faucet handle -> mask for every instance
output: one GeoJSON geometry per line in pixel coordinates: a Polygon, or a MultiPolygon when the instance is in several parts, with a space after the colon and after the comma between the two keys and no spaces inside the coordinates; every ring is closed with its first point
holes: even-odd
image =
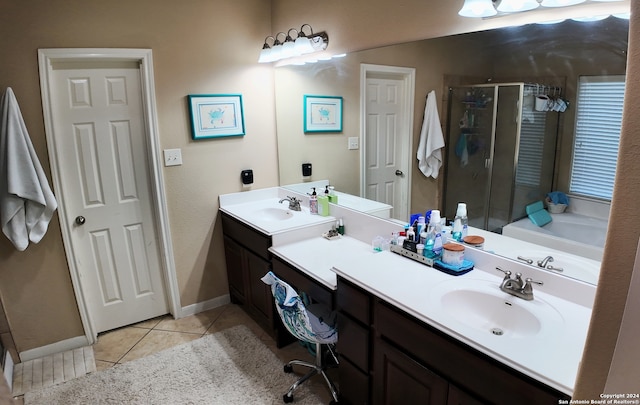
{"type": "Polygon", "coordinates": [[[512,274],[512,272],[508,270],[505,270],[498,266],[496,266],[496,270],[503,272],[505,274],[505,278],[510,278],[512,274]]]}
{"type": "Polygon", "coordinates": [[[545,284],[541,281],[538,281],[534,280],[531,278],[526,278],[525,280],[525,284],[532,284],[543,285],[545,284]]]}

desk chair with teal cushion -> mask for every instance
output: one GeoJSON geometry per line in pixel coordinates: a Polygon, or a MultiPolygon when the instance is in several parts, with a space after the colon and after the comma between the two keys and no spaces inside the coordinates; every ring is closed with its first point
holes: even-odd
{"type": "Polygon", "coordinates": [[[311,368],[311,371],[294,383],[283,397],[284,403],[293,402],[293,391],[305,381],[316,374],[322,374],[332,394],[333,403],[338,403],[337,389],[326,373],[327,366],[323,358],[323,354],[328,352],[336,365],[338,361],[333,350],[333,346],[337,341],[338,336],[335,321],[335,315],[325,308],[315,307],[315,303],[307,308],[298,294],[293,288],[270,271],[261,280],[266,284],[271,286],[271,290],[275,301],[275,305],[284,325],[293,336],[304,342],[315,344],[315,364],[299,360],[293,360],[284,365],[284,371],[288,373],[293,371],[292,366],[297,365],[311,368]]]}

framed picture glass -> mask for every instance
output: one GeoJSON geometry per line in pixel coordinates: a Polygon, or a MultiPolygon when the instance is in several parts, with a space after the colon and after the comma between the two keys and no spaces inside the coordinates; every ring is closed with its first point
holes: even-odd
{"type": "Polygon", "coordinates": [[[192,136],[193,140],[209,138],[232,136],[241,136],[245,135],[242,100],[242,96],[238,94],[229,94],[225,95],[188,95],[189,109],[191,120],[192,136]]]}
{"type": "Polygon", "coordinates": [[[324,96],[316,96],[304,95],[304,133],[325,132],[342,132],[342,97],[324,96]]]}

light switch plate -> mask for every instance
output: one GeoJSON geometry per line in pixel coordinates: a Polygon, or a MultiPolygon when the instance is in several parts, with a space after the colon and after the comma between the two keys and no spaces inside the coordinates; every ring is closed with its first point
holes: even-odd
{"type": "Polygon", "coordinates": [[[165,149],[164,154],[165,166],[173,166],[182,165],[182,162],[181,149],[165,149]]]}
{"type": "Polygon", "coordinates": [[[357,137],[349,137],[348,140],[348,149],[351,150],[357,150],[359,147],[359,138],[357,137]]]}

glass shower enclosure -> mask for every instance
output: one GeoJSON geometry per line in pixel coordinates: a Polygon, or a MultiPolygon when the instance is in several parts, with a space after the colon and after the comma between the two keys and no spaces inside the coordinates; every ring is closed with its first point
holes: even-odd
{"type": "Polygon", "coordinates": [[[443,213],[450,219],[454,218],[458,202],[466,202],[469,226],[500,233],[504,225],[526,216],[525,208],[528,204],[543,199],[552,188],[558,127],[558,112],[536,111],[535,100],[538,95],[559,94],[560,88],[524,83],[497,83],[455,87],[449,88],[445,146],[446,150],[443,213]]]}

